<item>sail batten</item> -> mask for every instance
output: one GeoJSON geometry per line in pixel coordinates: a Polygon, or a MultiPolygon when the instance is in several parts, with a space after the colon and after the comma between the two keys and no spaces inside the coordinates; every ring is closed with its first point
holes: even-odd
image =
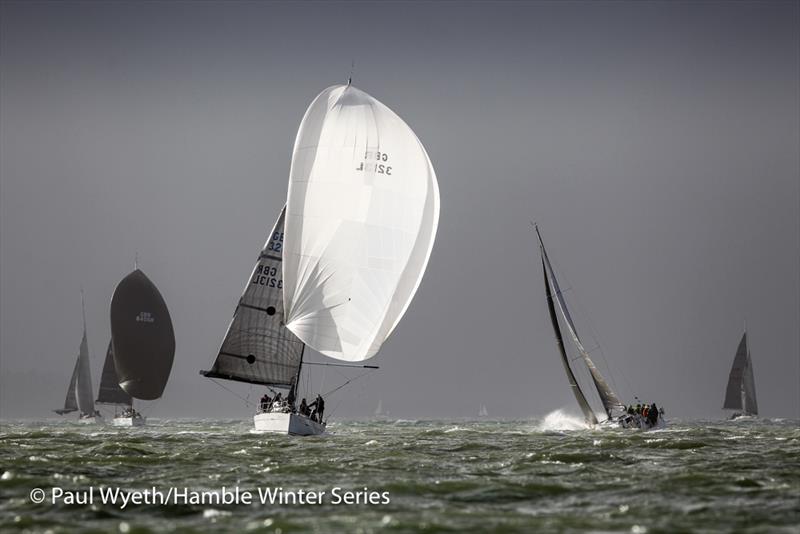
{"type": "Polygon", "coordinates": [[[282,260],[284,237],[285,206],[281,211],[244,289],[232,319],[211,369],[200,373],[207,377],[237,381],[268,386],[289,387],[296,383],[302,360],[303,343],[284,325],[282,260]]]}

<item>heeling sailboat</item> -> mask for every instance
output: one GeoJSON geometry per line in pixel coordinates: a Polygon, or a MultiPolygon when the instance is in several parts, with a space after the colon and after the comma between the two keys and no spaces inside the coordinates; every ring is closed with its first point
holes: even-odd
{"type": "MultiPolygon", "coordinates": [[[[305,346],[285,325],[283,306],[283,276],[281,266],[283,255],[285,206],[281,212],[260,254],[237,305],[232,319],[211,369],[200,373],[206,377],[236,381],[276,388],[288,389],[287,399],[295,397],[298,389],[305,346]]],[[[322,421],[317,421],[282,404],[267,411],[266,403],[253,418],[257,430],[296,435],[312,435],[324,433],[325,426],[322,421]]]]}
{"type": "Polygon", "coordinates": [[[67,392],[63,408],[54,410],[57,414],[62,415],[75,411],[79,411],[79,422],[84,423],[102,422],[102,418],[95,408],[93,400],[93,394],[87,336],[85,310],[83,292],[81,292],[83,319],[83,334],[78,355],[67,392]]]}
{"type": "MultiPolygon", "coordinates": [[[[118,284],[112,296],[110,314],[112,338],[111,351],[113,355],[114,367],[120,388],[133,398],[143,400],[154,400],[161,397],[168,380],[174,359],[175,339],[170,315],[163,298],[155,285],[140,269],[136,268],[118,284]]],[[[115,426],[142,426],[145,421],[143,416],[133,409],[131,400],[131,407],[114,419],[115,426]]]]}
{"type": "Polygon", "coordinates": [[[758,415],[758,411],[752,362],[749,349],[746,328],[737,349],[729,376],[723,408],[734,411],[730,418],[735,419],[741,417],[758,415]]]}
{"type": "MultiPolygon", "coordinates": [[[[211,378],[219,378],[290,389],[286,402],[266,401],[254,418],[255,429],[282,434],[310,435],[324,433],[326,420],[294,405],[306,345],[331,358],[357,363],[375,355],[403,316],[422,278],[433,245],[439,214],[438,184],[428,155],[411,129],[385,105],[349,84],[326,88],[310,105],[299,127],[292,158],[287,204],[266,244],[236,310],[212,369],[200,373],[211,378]]],[[[373,368],[377,366],[322,363],[326,365],[373,368]]],[[[324,399],[317,395],[317,410],[324,399]]]]}
{"type": "Polygon", "coordinates": [[[113,341],[109,340],[106,356],[102,372],[100,385],[96,404],[113,405],[115,409],[114,418],[111,423],[116,426],[141,426],[144,422],[144,418],[140,417],[133,417],[133,400],[131,396],[120,387],[114,360],[113,341]],[[122,413],[117,410],[121,407],[123,408],[122,413]]]}
{"type": "Polygon", "coordinates": [[[579,337],[543,242],[538,226],[534,225],[540,248],[544,282],[549,312],[557,344],[569,383],[587,424],[593,426],[599,423],[597,416],[580,384],[572,367],[575,361],[581,361],[588,372],[605,414],[605,418],[602,423],[613,423],[624,427],[649,428],[664,424],[663,418],[659,416],[653,419],[647,419],[638,414],[627,413],[625,406],[604,378],[584,347],[579,337]],[[559,313],[568,331],[578,356],[574,358],[568,357],[559,320],[559,313]]]}

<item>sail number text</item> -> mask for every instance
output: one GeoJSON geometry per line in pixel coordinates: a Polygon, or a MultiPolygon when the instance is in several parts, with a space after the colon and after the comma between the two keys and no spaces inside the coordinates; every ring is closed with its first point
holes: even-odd
{"type": "Polygon", "coordinates": [[[276,278],[279,273],[277,268],[259,264],[253,276],[252,284],[260,285],[275,288],[282,289],[282,278],[276,278]]]}
{"type": "Polygon", "coordinates": [[[387,164],[389,160],[389,156],[388,153],[379,151],[369,151],[365,151],[364,159],[355,170],[357,171],[374,172],[378,174],[392,175],[392,166],[387,164]]]}
{"type": "Polygon", "coordinates": [[[282,252],[282,247],[284,236],[284,232],[275,231],[267,247],[267,250],[278,252],[282,252]]]}

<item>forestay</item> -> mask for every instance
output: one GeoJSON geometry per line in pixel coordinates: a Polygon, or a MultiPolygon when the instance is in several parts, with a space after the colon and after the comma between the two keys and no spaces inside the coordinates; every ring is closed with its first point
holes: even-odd
{"type": "Polygon", "coordinates": [[[439,217],[439,191],[434,169],[424,148],[412,130],[390,109],[363,91],[348,85],[327,88],[313,101],[303,119],[296,138],[290,175],[286,224],[286,249],[283,263],[284,301],[287,327],[304,342],[321,353],[341,360],[361,361],[374,355],[399,322],[419,286],[433,246],[439,217]]]}
{"type": "Polygon", "coordinates": [[[261,384],[291,387],[297,380],[304,345],[284,324],[282,289],[284,284],[281,266],[283,253],[285,207],[281,212],[259,257],[240,299],[211,371],[202,371],[203,376],[261,384]]]}

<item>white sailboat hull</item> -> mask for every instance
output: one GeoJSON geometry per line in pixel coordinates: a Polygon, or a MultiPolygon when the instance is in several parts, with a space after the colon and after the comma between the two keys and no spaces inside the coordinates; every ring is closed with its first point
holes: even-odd
{"type": "Polygon", "coordinates": [[[117,416],[112,421],[112,425],[118,427],[137,427],[144,426],[146,421],[144,417],[125,417],[117,416]]]}
{"type": "Polygon", "coordinates": [[[310,418],[298,414],[284,413],[259,413],[254,416],[254,423],[256,431],[287,435],[296,435],[300,436],[319,435],[325,433],[325,425],[311,420],[310,418]]]}
{"type": "Polygon", "coordinates": [[[104,422],[102,416],[93,416],[89,417],[81,417],[78,419],[78,423],[81,424],[103,424],[104,422]]]}

